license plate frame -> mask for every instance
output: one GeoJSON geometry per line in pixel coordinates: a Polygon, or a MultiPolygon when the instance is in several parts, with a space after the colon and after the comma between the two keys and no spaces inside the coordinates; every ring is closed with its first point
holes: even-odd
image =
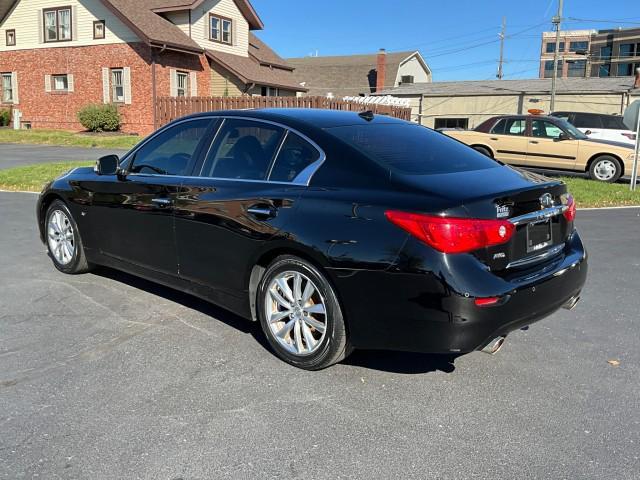
{"type": "Polygon", "coordinates": [[[551,218],[539,221],[530,223],[526,225],[526,231],[527,253],[538,252],[553,244],[553,233],[551,218]]]}

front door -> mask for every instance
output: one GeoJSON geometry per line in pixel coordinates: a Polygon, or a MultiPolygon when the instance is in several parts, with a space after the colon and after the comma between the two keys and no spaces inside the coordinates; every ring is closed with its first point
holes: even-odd
{"type": "Polygon", "coordinates": [[[175,125],[157,134],[135,151],[127,161],[127,173],[120,177],[100,178],[95,182],[88,182],[80,187],[89,191],[90,205],[86,220],[92,226],[87,230],[93,232],[92,246],[102,254],[150,270],[172,275],[177,275],[177,256],[174,229],[175,204],[185,175],[190,173],[210,132],[211,119],[197,119],[175,125]]]}
{"type": "Polygon", "coordinates": [[[575,168],[579,142],[571,137],[570,135],[554,123],[544,119],[536,118],[531,119],[531,131],[528,140],[527,166],[541,168],[571,170],[575,168]],[[566,139],[560,139],[563,133],[566,139]]]}
{"type": "Polygon", "coordinates": [[[527,157],[526,118],[515,117],[513,118],[503,118],[495,125],[489,133],[488,143],[493,150],[495,158],[505,163],[513,165],[525,165],[527,157]]]}

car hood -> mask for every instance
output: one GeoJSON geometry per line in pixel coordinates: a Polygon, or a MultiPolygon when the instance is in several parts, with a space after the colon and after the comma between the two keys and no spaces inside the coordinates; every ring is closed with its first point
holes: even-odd
{"type": "Polygon", "coordinates": [[[595,139],[583,139],[585,140],[580,140],[581,142],[597,144],[604,144],[610,146],[619,147],[631,150],[633,150],[633,145],[626,143],[607,140],[595,139]]]}

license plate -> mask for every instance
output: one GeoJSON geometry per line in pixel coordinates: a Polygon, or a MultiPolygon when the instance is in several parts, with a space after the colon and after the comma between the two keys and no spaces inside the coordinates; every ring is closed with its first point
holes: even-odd
{"type": "Polygon", "coordinates": [[[552,244],[552,237],[551,220],[546,220],[541,222],[531,223],[527,225],[526,233],[527,241],[527,253],[538,251],[543,249],[552,244]]]}

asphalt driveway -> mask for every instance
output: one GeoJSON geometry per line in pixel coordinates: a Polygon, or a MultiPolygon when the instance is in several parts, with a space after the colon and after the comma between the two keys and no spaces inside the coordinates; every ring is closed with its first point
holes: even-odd
{"type": "Polygon", "coordinates": [[[35,145],[0,144],[0,169],[10,168],[41,163],[56,162],[71,160],[94,160],[102,156],[110,154],[115,154],[120,155],[125,154],[127,150],[88,148],[35,145]]]}
{"type": "Polygon", "coordinates": [[[128,479],[299,478],[414,478],[461,479],[474,478],[637,479],[640,468],[640,276],[640,209],[579,212],[578,222],[590,253],[590,277],[581,302],[573,312],[562,311],[524,331],[514,332],[496,357],[476,353],[454,359],[388,352],[357,352],[345,363],[317,373],[302,372],[279,361],[266,349],[258,327],[197,299],[107,269],[81,276],[66,276],[55,271],[38,240],[34,220],[35,195],[0,193],[3,226],[0,236],[0,478],[128,479]]]}

